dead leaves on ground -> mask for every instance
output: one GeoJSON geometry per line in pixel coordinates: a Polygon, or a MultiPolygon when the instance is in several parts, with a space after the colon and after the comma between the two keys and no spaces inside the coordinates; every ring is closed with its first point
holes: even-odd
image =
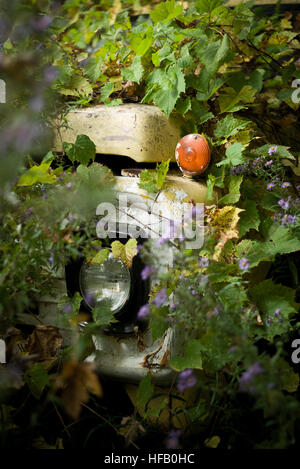
{"type": "Polygon", "coordinates": [[[74,361],[69,361],[64,364],[62,372],[56,382],[56,391],[60,391],[60,397],[66,413],[75,420],[79,418],[81,411],[81,404],[89,401],[89,392],[90,392],[101,398],[103,394],[102,387],[97,376],[93,370],[92,364],[82,363],[74,361]]]}
{"type": "Polygon", "coordinates": [[[239,237],[238,226],[239,217],[239,213],[244,210],[233,206],[226,206],[220,209],[212,209],[210,213],[206,213],[207,217],[207,223],[211,225],[209,226],[214,229],[217,236],[219,240],[215,248],[213,259],[217,261],[220,257],[223,249],[227,241],[231,239],[239,237]]]}

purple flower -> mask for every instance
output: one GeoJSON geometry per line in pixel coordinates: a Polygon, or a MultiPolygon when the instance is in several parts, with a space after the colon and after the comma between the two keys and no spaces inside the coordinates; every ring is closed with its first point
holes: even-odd
{"type": "Polygon", "coordinates": [[[261,158],[258,157],[254,159],[252,163],[252,164],[254,167],[260,164],[261,162],[261,158]]]}
{"type": "Polygon", "coordinates": [[[163,304],[167,299],[166,288],[163,288],[157,293],[155,297],[152,301],[153,305],[154,303],[157,308],[158,308],[162,306],[163,304]]]}
{"type": "Polygon", "coordinates": [[[271,317],[269,316],[267,316],[266,319],[266,326],[269,327],[271,325],[272,321],[271,317]]]}
{"type": "Polygon", "coordinates": [[[179,444],[179,438],[181,434],[181,430],[179,429],[177,430],[172,430],[170,431],[166,440],[166,448],[169,449],[174,449],[178,448],[179,444]]]}
{"type": "Polygon", "coordinates": [[[272,190],[273,187],[274,189],[275,185],[272,181],[271,183],[268,183],[266,188],[268,189],[266,190],[272,190]]]}
{"type": "Polygon", "coordinates": [[[169,241],[169,238],[166,237],[162,237],[160,238],[156,241],[156,245],[157,247],[161,247],[161,246],[169,241]]]}
{"type": "Polygon", "coordinates": [[[146,304],[142,306],[139,310],[137,316],[138,319],[142,319],[148,316],[150,311],[150,307],[149,304],[146,304]]]}
{"type": "Polygon", "coordinates": [[[273,162],[272,158],[271,160],[267,161],[264,166],[267,167],[271,166],[271,165],[273,162]]]}
{"type": "Polygon", "coordinates": [[[31,207],[27,209],[25,213],[25,217],[29,217],[33,212],[34,211],[32,207],[31,207]]]}
{"type": "Polygon", "coordinates": [[[219,316],[219,311],[218,307],[215,307],[212,311],[208,311],[208,313],[206,313],[206,317],[209,318],[213,316],[217,316],[215,317],[219,316]]]}
{"type": "Polygon", "coordinates": [[[242,258],[241,260],[240,258],[239,264],[239,268],[242,270],[246,270],[248,269],[250,264],[247,258],[242,258]]]}
{"type": "Polygon", "coordinates": [[[268,153],[270,156],[276,153],[278,148],[278,146],[271,146],[268,151],[268,153]]]}
{"type": "Polygon", "coordinates": [[[144,280],[148,279],[151,275],[153,271],[153,268],[149,266],[145,266],[141,273],[141,277],[143,281],[144,280]]]}
{"type": "Polygon", "coordinates": [[[85,296],[85,302],[89,305],[91,306],[95,304],[95,295],[91,292],[87,292],[87,294],[85,296]]]}
{"type": "Polygon", "coordinates": [[[281,311],[280,307],[279,309],[278,307],[274,312],[274,317],[276,317],[280,315],[281,311]]]}
{"type": "Polygon", "coordinates": [[[50,252],[51,254],[48,259],[48,261],[53,267],[54,263],[54,257],[52,249],[50,252]]]}
{"type": "Polygon", "coordinates": [[[72,188],[72,182],[68,182],[67,184],[67,188],[70,189],[72,188]]]}
{"type": "Polygon", "coordinates": [[[282,199],[281,198],[278,202],[278,204],[283,210],[287,210],[289,208],[289,204],[288,200],[282,199]]]}
{"type": "Polygon", "coordinates": [[[67,314],[72,312],[73,310],[73,308],[71,303],[68,303],[62,308],[62,312],[67,314]]]}
{"type": "Polygon", "coordinates": [[[291,184],[288,182],[283,182],[281,187],[284,189],[290,186],[291,184]]]}
{"type": "Polygon", "coordinates": [[[187,389],[193,387],[196,383],[197,381],[192,369],[186,369],[179,374],[177,382],[177,387],[180,392],[184,392],[187,389]]]}
{"type": "Polygon", "coordinates": [[[205,257],[202,257],[199,262],[198,264],[200,268],[205,268],[209,266],[209,259],[205,257]]]}
{"type": "Polygon", "coordinates": [[[178,307],[179,303],[175,303],[171,305],[170,304],[170,309],[173,311],[178,307]]]}
{"type": "Polygon", "coordinates": [[[249,391],[251,387],[251,383],[254,377],[259,374],[263,372],[263,368],[261,367],[260,363],[256,362],[252,365],[244,372],[239,381],[240,383],[240,390],[243,391],[249,391]]]}

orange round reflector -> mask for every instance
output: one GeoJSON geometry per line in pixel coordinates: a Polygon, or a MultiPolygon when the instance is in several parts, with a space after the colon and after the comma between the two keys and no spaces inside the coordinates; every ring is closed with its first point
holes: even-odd
{"type": "Polygon", "coordinates": [[[177,163],[182,172],[187,176],[191,177],[196,176],[204,172],[210,163],[211,153],[207,140],[203,136],[199,134],[188,134],[182,138],[177,145],[175,153],[177,163]]]}

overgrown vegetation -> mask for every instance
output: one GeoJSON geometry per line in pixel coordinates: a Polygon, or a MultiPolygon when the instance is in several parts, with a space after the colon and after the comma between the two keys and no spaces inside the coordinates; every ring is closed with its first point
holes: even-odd
{"type": "MultiPolygon", "coordinates": [[[[179,328],[188,337],[184,356],[173,357],[168,365],[180,373],[177,382],[162,395],[162,405],[154,414],[149,405],[155,394],[150,374],[141,382],[138,392],[138,406],[158,418],[161,411],[168,412],[171,432],[166,439],[167,447],[288,448],[299,442],[299,423],[298,368],[291,363],[291,341],[299,335],[299,162],[300,152],[298,111],[300,98],[295,80],[300,79],[299,16],[277,11],[267,18],[262,10],[253,10],[253,1],[228,8],[220,0],[185,2],[103,1],[101,5],[78,0],[67,0],[61,7],[35,2],[2,2],[3,48],[0,58],[0,76],[8,85],[9,104],[0,106],[2,154],[1,171],[1,332],[8,344],[8,364],[0,368],[2,446],[19,444],[26,429],[19,420],[12,396],[22,399],[26,393],[37,403],[29,424],[31,439],[26,438],[26,447],[41,445],[40,435],[55,447],[62,447],[72,436],[72,430],[65,425],[64,418],[78,419],[88,399],[87,389],[100,398],[102,390],[95,373],[83,360],[91,346],[91,335],[103,321],[103,312],[95,310],[92,323],[79,335],[77,323],[85,319],[80,312],[81,296],[61,299],[59,323],[30,330],[29,339],[19,331],[25,314],[34,316],[34,298],[49,291],[49,284],[59,264],[82,251],[93,260],[98,246],[91,224],[96,205],[103,200],[112,200],[113,178],[108,170],[95,162],[95,146],[85,134],[63,144],[62,153],[53,154],[45,137],[50,129],[44,124],[57,115],[56,128],[66,125],[65,114],[69,108],[94,104],[116,105],[125,102],[140,102],[157,105],[168,115],[181,115],[184,119],[183,134],[193,132],[204,133],[212,148],[212,163],[201,179],[208,184],[210,205],[205,208],[205,245],[199,250],[187,250],[184,238],[178,243],[173,268],[166,273],[161,263],[162,251],[169,248],[169,239],[144,245],[142,255],[147,265],[144,277],[150,276],[160,283],[139,315],[151,318],[153,337],[157,338],[169,327],[179,328]],[[50,407],[63,423],[59,434],[49,436],[39,427],[50,407]],[[61,350],[61,337],[53,325],[71,329],[76,338],[73,347],[61,350]],[[180,392],[190,388],[195,390],[195,399],[184,401],[180,392]],[[222,193],[216,206],[213,197],[214,188],[222,193]],[[43,160],[38,164],[33,160],[44,154],[43,160]],[[178,433],[179,418],[185,424],[178,433]],[[48,339],[40,346],[42,333],[48,339]]],[[[113,426],[128,444],[143,447],[153,427],[135,413],[131,417],[105,420],[105,428],[113,426]]],[[[161,190],[167,168],[165,164],[155,173],[144,173],[141,182],[148,191],[161,190]]],[[[113,318],[106,311],[105,323],[113,318]]],[[[98,402],[92,412],[100,413],[98,402]]]]}

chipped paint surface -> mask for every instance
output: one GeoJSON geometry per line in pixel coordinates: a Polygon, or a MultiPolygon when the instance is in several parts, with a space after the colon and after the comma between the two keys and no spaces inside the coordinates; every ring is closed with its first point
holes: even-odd
{"type": "Polygon", "coordinates": [[[181,123],[178,119],[168,118],[157,106],[142,104],[125,104],[117,106],[98,105],[86,108],[70,110],[66,117],[69,128],[60,128],[60,134],[55,134],[54,150],[61,151],[61,141],[70,142],[75,142],[77,135],[82,134],[89,136],[96,146],[96,152],[100,154],[106,154],[127,156],[138,162],[156,162],[168,160],[175,161],[175,149],[180,136],[180,129],[181,123]]]}

